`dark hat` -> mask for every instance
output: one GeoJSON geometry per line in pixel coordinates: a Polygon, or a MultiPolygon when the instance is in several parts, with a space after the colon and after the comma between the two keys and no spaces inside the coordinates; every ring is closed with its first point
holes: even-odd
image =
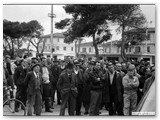
{"type": "Polygon", "coordinates": [[[32,71],[34,68],[34,67],[38,66],[42,66],[38,63],[34,64],[32,67],[32,71]]]}
{"type": "Polygon", "coordinates": [[[155,71],[155,67],[154,65],[151,69],[151,72],[154,72],[155,71]]]}
{"type": "Polygon", "coordinates": [[[58,60],[54,60],[53,62],[60,62],[58,60]]]}
{"type": "Polygon", "coordinates": [[[65,60],[61,60],[60,62],[65,62],[65,60]]]}
{"type": "Polygon", "coordinates": [[[10,57],[11,56],[7,55],[6,54],[5,59],[10,58],[10,57]]]}
{"type": "Polygon", "coordinates": [[[38,60],[38,58],[36,57],[32,57],[31,60],[38,60]]]}
{"type": "Polygon", "coordinates": [[[135,70],[135,65],[131,64],[130,64],[128,68],[129,71],[131,71],[135,70]]]}
{"type": "Polygon", "coordinates": [[[95,61],[91,61],[87,64],[91,65],[95,65],[97,63],[95,61]]]}
{"type": "Polygon", "coordinates": [[[74,65],[79,65],[81,64],[77,61],[79,60],[74,60],[74,65]]]}
{"type": "Polygon", "coordinates": [[[68,62],[66,68],[71,69],[73,69],[74,65],[70,62],[68,62]]]}

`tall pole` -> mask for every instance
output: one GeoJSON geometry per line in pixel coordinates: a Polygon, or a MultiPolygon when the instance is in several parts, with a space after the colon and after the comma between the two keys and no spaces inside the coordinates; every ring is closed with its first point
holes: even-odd
{"type": "Polygon", "coordinates": [[[53,18],[57,17],[55,15],[54,13],[53,15],[53,3],[51,6],[51,14],[50,12],[48,16],[51,17],[51,37],[50,35],[51,43],[51,50],[49,51],[51,51],[50,55],[52,59],[53,57],[53,52],[55,49],[53,45],[53,18]]]}

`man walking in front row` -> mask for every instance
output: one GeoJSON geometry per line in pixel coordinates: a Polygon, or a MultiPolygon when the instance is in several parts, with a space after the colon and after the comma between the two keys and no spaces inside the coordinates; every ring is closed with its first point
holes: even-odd
{"type": "Polygon", "coordinates": [[[38,116],[42,115],[41,114],[42,108],[42,76],[40,72],[40,64],[36,63],[38,64],[33,65],[32,67],[32,71],[28,73],[25,79],[25,85],[27,88],[27,115],[30,116],[32,115],[32,109],[34,106],[34,113],[38,116]]]}
{"type": "Polygon", "coordinates": [[[70,116],[72,115],[73,117],[74,113],[76,104],[77,90],[77,84],[76,75],[73,71],[73,64],[69,62],[67,65],[66,69],[65,71],[61,73],[60,77],[57,83],[57,87],[61,94],[62,100],[60,111],[60,115],[62,116],[65,115],[65,109],[68,102],[68,112],[70,116]]]}

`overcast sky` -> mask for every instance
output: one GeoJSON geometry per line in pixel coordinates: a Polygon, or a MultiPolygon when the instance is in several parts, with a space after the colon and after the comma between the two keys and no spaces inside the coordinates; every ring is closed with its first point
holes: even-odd
{"type": "MultiPolygon", "coordinates": [[[[44,29],[44,35],[49,34],[50,34],[51,28],[51,20],[49,16],[48,18],[48,14],[51,13],[51,5],[27,5],[23,4],[25,5],[3,5],[3,19],[6,19],[10,21],[28,22],[32,20],[36,20],[40,22],[44,29]]],[[[142,11],[146,17],[147,19],[147,21],[152,21],[152,24],[147,25],[150,27],[155,27],[155,5],[142,5],[140,6],[142,11]]],[[[69,17],[71,17],[71,15],[65,13],[65,11],[63,8],[64,5],[54,5],[53,7],[53,11],[56,16],[53,21],[56,22],[58,22],[63,19],[69,17]]],[[[111,33],[113,34],[112,39],[113,40],[120,39],[120,36],[116,34],[114,28],[113,31],[111,33]]],[[[62,32],[66,30],[59,30],[54,28],[53,32],[55,33],[58,32],[62,32]]],[[[85,37],[86,41],[90,41],[90,38],[86,38],[85,37]]]]}

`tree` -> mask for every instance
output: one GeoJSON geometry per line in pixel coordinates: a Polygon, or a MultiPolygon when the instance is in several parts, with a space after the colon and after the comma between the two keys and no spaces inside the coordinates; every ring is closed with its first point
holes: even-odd
{"type": "MultiPolygon", "coordinates": [[[[20,23],[18,22],[12,22],[7,20],[3,20],[3,47],[5,52],[3,52],[10,55],[13,60],[14,58],[15,49],[17,51],[19,51],[23,43],[23,42],[27,42],[28,39],[29,43],[30,46],[30,43],[33,43],[34,39],[35,38],[39,39],[39,40],[38,44],[35,44],[35,45],[38,50],[38,47],[37,47],[42,40],[41,41],[40,36],[41,36],[43,31],[43,27],[37,22],[39,21],[33,20],[27,23],[25,22],[20,23]],[[33,35],[34,33],[34,37],[33,35]]],[[[29,46],[28,47],[29,50],[29,46]]]]}
{"type": "Polygon", "coordinates": [[[43,35],[43,30],[44,30],[43,28],[37,20],[33,20],[27,23],[23,23],[24,32],[28,34],[27,35],[25,38],[29,42],[28,45],[28,51],[29,49],[30,44],[31,44],[36,48],[37,54],[38,56],[40,53],[43,53],[45,45],[45,41],[43,41],[43,39],[42,40],[41,35],[43,35]],[[41,43],[43,42],[43,47],[41,52],[39,50],[39,44],[41,43]]]}
{"type": "Polygon", "coordinates": [[[18,22],[12,22],[7,20],[3,20],[3,38],[4,42],[3,43],[3,47],[7,54],[8,53],[11,57],[13,60],[14,56],[15,49],[18,49],[19,50],[22,45],[22,38],[24,35],[22,31],[22,28],[20,23],[18,22]]]}
{"type": "Polygon", "coordinates": [[[56,28],[60,29],[64,29],[65,27],[69,27],[65,33],[64,31],[65,40],[63,40],[67,43],[73,42],[78,37],[83,37],[87,36],[87,37],[91,36],[93,39],[93,45],[95,49],[97,59],[99,59],[99,53],[97,44],[99,44],[110,39],[111,35],[107,25],[106,18],[107,20],[109,12],[108,9],[110,9],[110,6],[104,5],[65,5],[64,8],[67,14],[72,14],[72,18],[71,19],[65,18],[67,19],[62,20],[58,23],[55,24],[56,28]],[[96,36],[100,35],[102,32],[104,37],[100,37],[96,38],[96,36]],[[105,29],[101,29],[104,28],[101,26],[105,26],[105,29]]]}
{"type": "Polygon", "coordinates": [[[126,49],[129,42],[134,45],[140,42],[145,39],[146,36],[144,34],[145,28],[144,30],[144,25],[146,22],[146,20],[140,9],[140,6],[138,5],[130,4],[127,4],[123,5],[111,5],[113,6],[111,10],[110,8],[110,16],[109,20],[110,20],[115,23],[118,23],[119,26],[117,30],[121,33],[121,56],[124,61],[126,61],[126,56],[125,49],[126,49]]]}

